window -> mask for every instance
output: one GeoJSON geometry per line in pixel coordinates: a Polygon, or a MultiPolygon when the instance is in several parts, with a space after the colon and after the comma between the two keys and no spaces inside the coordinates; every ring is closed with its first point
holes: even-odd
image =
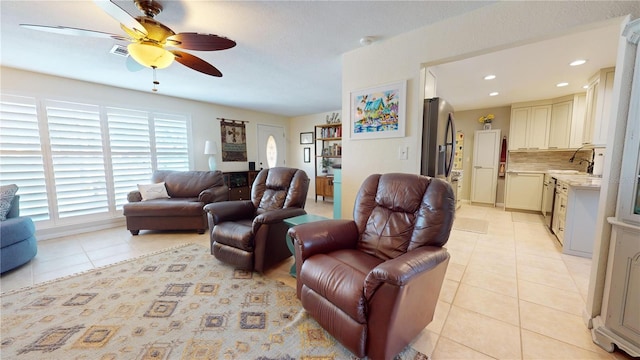
{"type": "Polygon", "coordinates": [[[19,183],[20,206],[21,214],[30,216],[36,221],[49,219],[48,200],[45,181],[43,161],[35,98],[12,96],[2,94],[0,102],[0,184],[19,183]]]}
{"type": "Polygon", "coordinates": [[[167,114],[50,100],[43,100],[40,108],[36,98],[2,95],[0,103],[0,184],[18,183],[22,215],[30,216],[35,220],[49,220],[55,223],[59,220],[109,213],[115,215],[127,201],[127,193],[136,188],[136,184],[148,182],[153,169],[190,170],[188,120],[185,115],[167,114]]]}

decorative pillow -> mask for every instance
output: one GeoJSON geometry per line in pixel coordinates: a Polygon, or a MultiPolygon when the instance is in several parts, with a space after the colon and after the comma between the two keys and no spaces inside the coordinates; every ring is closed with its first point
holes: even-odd
{"type": "Polygon", "coordinates": [[[9,211],[14,197],[18,189],[18,186],[14,184],[0,186],[0,221],[6,220],[6,216],[9,211]]]}
{"type": "Polygon", "coordinates": [[[143,201],[161,198],[169,198],[166,188],[165,183],[161,182],[162,183],[148,184],[137,184],[138,189],[141,194],[143,201]]]}

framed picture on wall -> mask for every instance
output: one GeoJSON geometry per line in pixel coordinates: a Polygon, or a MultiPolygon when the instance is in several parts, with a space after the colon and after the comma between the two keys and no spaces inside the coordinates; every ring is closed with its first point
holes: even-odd
{"type": "Polygon", "coordinates": [[[313,137],[313,132],[302,132],[304,133],[300,133],[300,144],[312,144],[314,136],[313,137]]]}
{"type": "Polygon", "coordinates": [[[310,153],[311,149],[310,147],[305,147],[303,150],[303,155],[304,163],[310,163],[311,161],[311,157],[310,153]]]}
{"type": "Polygon", "coordinates": [[[403,81],[351,92],[350,101],[350,112],[351,130],[350,135],[351,139],[373,139],[399,137],[405,137],[406,111],[406,80],[403,81]]]}

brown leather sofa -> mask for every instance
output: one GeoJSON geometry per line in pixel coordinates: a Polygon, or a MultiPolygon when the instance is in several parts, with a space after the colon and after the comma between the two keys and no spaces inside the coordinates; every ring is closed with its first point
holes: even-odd
{"type": "Polygon", "coordinates": [[[151,179],[151,183],[160,183],[164,181],[169,198],[154,199],[142,201],[142,195],[138,190],[132,191],[128,194],[128,203],[123,206],[123,214],[126,218],[127,228],[134,235],[138,235],[140,230],[197,230],[199,234],[204,234],[208,224],[205,212],[203,208],[206,204],[228,200],[228,188],[224,183],[222,171],[179,171],[159,170],[154,172],[151,179]]]}
{"type": "Polygon", "coordinates": [[[419,175],[395,173],[369,176],[362,185],[357,196],[352,220],[329,220],[298,225],[288,231],[294,242],[297,273],[297,294],[304,308],[318,323],[358,357],[366,356],[370,359],[392,359],[410,343],[432,320],[449,259],[449,254],[443,246],[447,242],[453,223],[455,207],[453,192],[449,184],[442,180],[419,175]]]}
{"type": "Polygon", "coordinates": [[[257,175],[251,189],[251,200],[243,200],[209,204],[205,206],[208,216],[211,239],[211,253],[219,260],[241,269],[261,272],[291,256],[285,240],[287,227],[283,219],[306,214],[304,209],[309,185],[309,178],[303,170],[281,167],[274,168],[261,170],[257,175]]]}

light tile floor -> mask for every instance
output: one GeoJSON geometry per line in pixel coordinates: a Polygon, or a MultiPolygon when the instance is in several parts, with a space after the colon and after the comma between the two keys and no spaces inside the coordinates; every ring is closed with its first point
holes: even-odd
{"type": "MultiPolygon", "coordinates": [[[[451,258],[433,322],[414,341],[412,346],[436,359],[632,359],[624,352],[607,353],[592,342],[590,333],[582,319],[589,279],[590,260],[562,254],[556,238],[547,231],[539,215],[506,212],[501,209],[464,204],[455,217],[484,220],[489,223],[487,234],[453,230],[447,245],[451,258]]],[[[122,227],[38,242],[38,255],[28,264],[2,275],[0,279],[0,291],[4,292],[88,270],[186,243],[196,243],[209,247],[209,236],[186,232],[160,232],[142,231],[139,236],[133,236],[122,227]]],[[[266,274],[295,288],[295,280],[287,274],[293,260],[289,259],[266,274]]],[[[309,213],[332,217],[332,203],[309,200],[306,208],[309,213]]]]}

